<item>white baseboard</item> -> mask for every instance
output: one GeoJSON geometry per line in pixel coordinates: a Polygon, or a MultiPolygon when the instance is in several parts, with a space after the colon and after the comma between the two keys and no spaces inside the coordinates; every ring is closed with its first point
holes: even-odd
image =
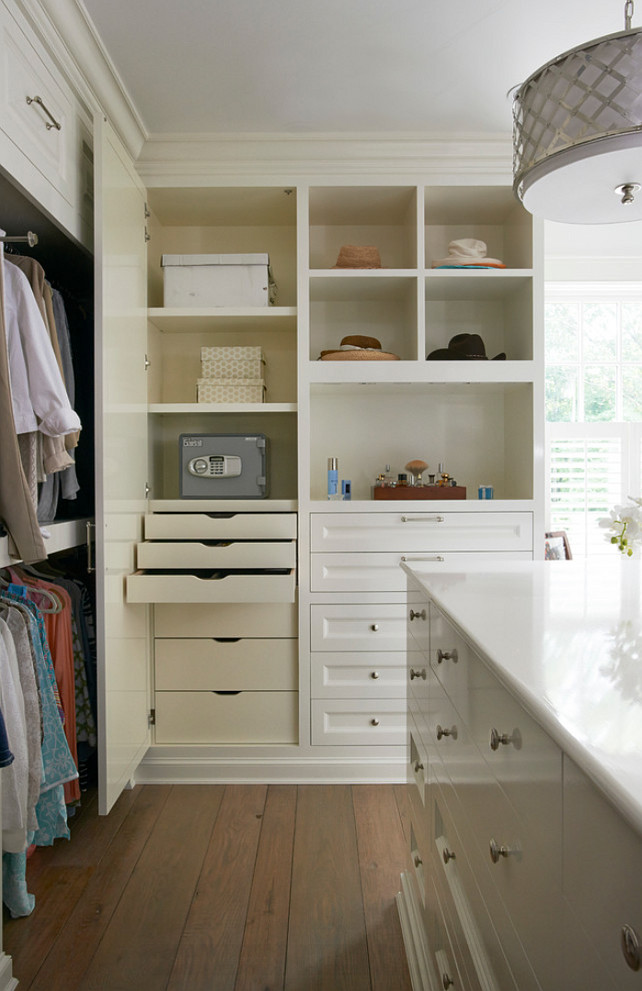
{"type": "Polygon", "coordinates": [[[320,758],[316,759],[274,758],[260,760],[255,757],[214,757],[209,756],[156,754],[152,747],[136,770],[136,784],[205,784],[210,783],[229,784],[233,783],[260,784],[278,783],[301,784],[355,784],[368,783],[389,784],[406,783],[406,761],[398,758],[387,759],[373,758],[356,760],[320,758]]]}
{"type": "Polygon", "coordinates": [[[13,991],[18,986],[18,982],[17,978],[13,977],[12,970],[12,958],[4,952],[0,951],[0,991],[13,991]]]}

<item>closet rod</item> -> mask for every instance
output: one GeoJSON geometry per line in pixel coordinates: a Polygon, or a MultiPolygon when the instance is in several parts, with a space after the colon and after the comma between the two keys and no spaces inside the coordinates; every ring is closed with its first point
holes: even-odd
{"type": "Polygon", "coordinates": [[[0,236],[0,242],[27,242],[30,247],[33,247],[38,244],[38,236],[33,232],[29,231],[25,236],[0,236]]]}

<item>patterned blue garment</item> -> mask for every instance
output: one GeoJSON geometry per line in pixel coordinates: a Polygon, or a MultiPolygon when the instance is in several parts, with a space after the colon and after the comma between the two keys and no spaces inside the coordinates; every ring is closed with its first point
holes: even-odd
{"type": "MultiPolygon", "coordinates": [[[[36,660],[36,670],[41,698],[43,730],[42,750],[43,774],[40,797],[35,810],[39,827],[33,835],[29,835],[28,842],[41,846],[52,845],[56,838],[70,838],[63,784],[79,776],[65,736],[60,710],[56,698],[54,670],[41,613],[34,604],[26,598],[26,591],[20,586],[10,585],[8,590],[0,592],[0,599],[11,603],[21,609],[28,623],[36,660]]],[[[36,899],[26,891],[26,853],[5,853],[3,855],[3,900],[13,918],[28,915],[33,909],[36,899]]]]}

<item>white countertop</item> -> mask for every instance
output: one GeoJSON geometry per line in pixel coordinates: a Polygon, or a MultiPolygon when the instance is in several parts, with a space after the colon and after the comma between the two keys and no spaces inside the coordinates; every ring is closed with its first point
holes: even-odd
{"type": "Polygon", "coordinates": [[[631,824],[642,834],[642,564],[634,559],[624,559],[613,548],[613,556],[590,562],[521,562],[481,563],[463,573],[455,565],[441,566],[438,572],[403,565],[405,571],[416,577],[432,599],[546,731],[614,803],[631,824]]]}

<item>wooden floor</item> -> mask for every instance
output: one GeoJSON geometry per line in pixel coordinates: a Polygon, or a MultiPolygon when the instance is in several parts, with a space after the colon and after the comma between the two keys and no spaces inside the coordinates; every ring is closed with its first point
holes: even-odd
{"type": "Polygon", "coordinates": [[[36,908],[30,917],[4,920],[4,950],[13,957],[13,973],[19,980],[19,991],[309,991],[411,991],[395,901],[400,872],[406,868],[406,821],[403,786],[248,785],[178,786],[145,785],[123,794],[109,817],[97,817],[95,795],[85,795],[82,810],[71,823],[72,838],[36,852],[28,865],[28,888],[36,897],[36,908]]]}

